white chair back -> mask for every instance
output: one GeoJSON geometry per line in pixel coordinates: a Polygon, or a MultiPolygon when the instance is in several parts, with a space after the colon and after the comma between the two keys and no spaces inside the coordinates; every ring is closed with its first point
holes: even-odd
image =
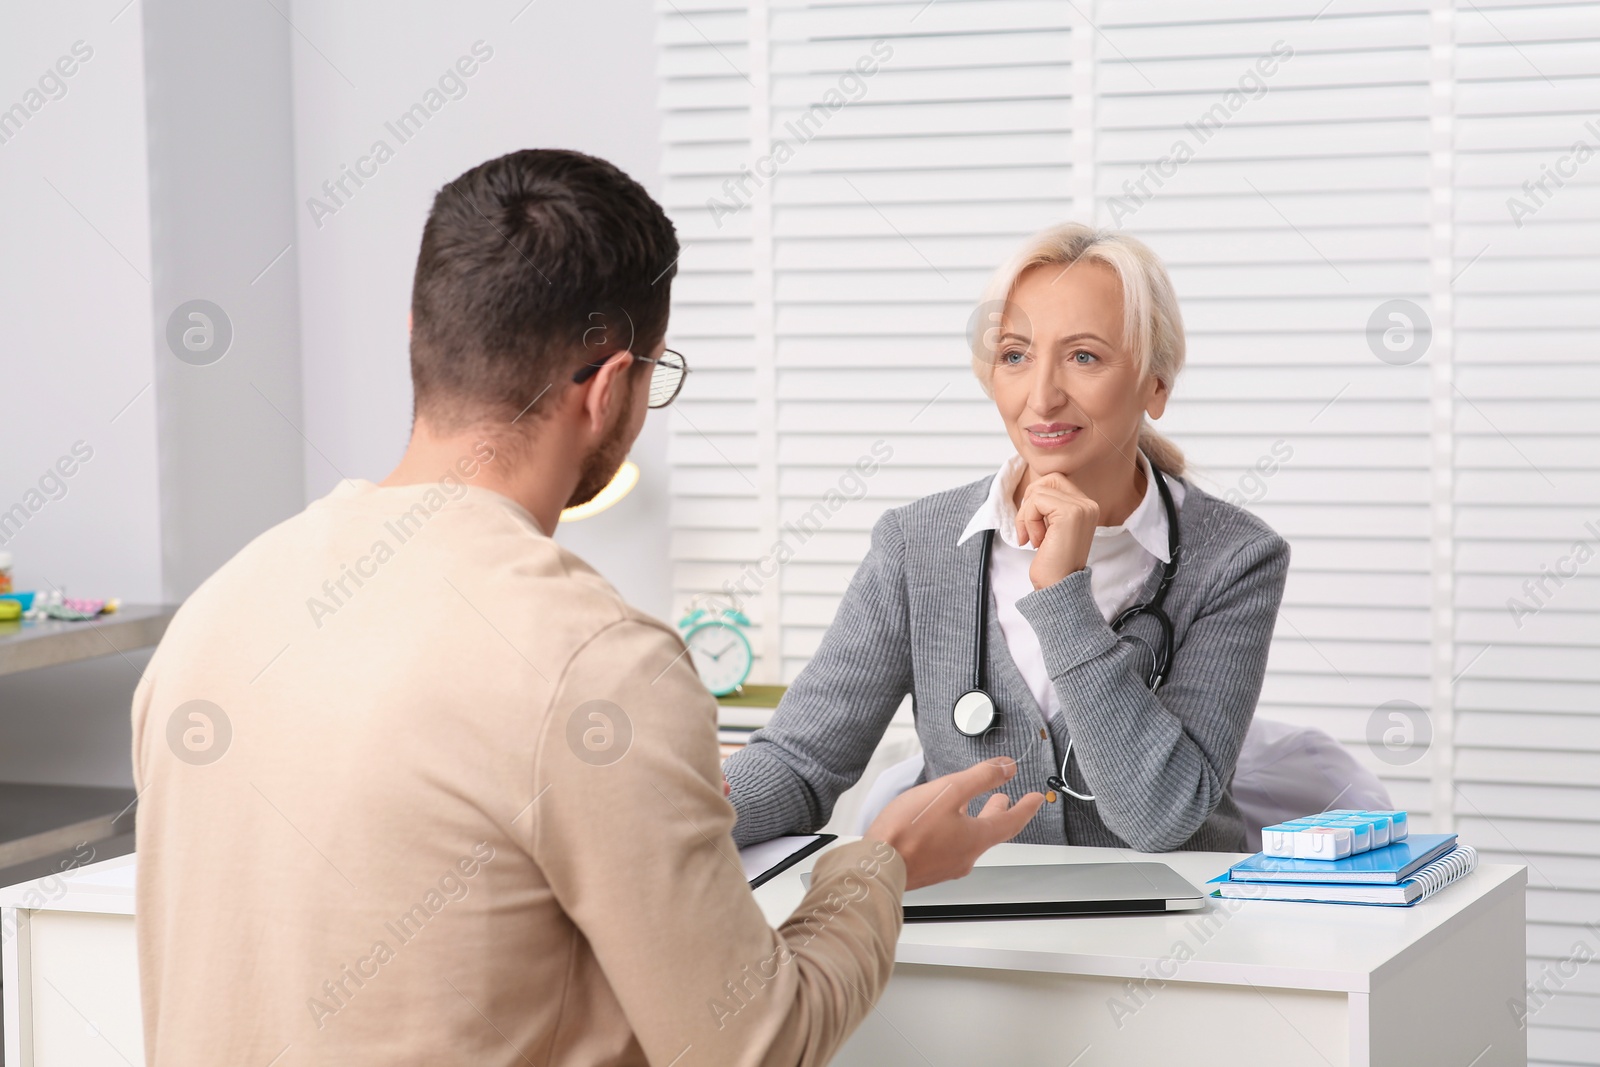
{"type": "Polygon", "coordinates": [[[856,836],[865,835],[867,829],[890,801],[915,785],[924,768],[924,759],[920,744],[910,756],[885,768],[873,782],[862,801],[857,817],[856,836]]]}
{"type": "Polygon", "coordinates": [[[1248,850],[1260,851],[1262,827],[1331,809],[1391,810],[1392,804],[1387,790],[1374,773],[1359,763],[1343,745],[1322,730],[1258,718],[1253,721],[1237,761],[1232,793],[1245,818],[1248,850]]]}

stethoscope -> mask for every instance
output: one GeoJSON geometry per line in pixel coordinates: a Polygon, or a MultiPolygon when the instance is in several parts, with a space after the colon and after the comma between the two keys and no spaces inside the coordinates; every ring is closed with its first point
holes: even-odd
{"type": "MultiPolygon", "coordinates": [[[[1000,711],[984,686],[986,639],[986,612],[989,589],[988,570],[994,532],[992,528],[984,531],[979,561],[978,592],[975,616],[976,646],[971,687],[954,702],[952,713],[955,730],[968,737],[980,737],[995,727],[1000,720],[1000,711]]],[[[1146,604],[1134,605],[1121,612],[1111,624],[1113,631],[1119,631],[1136,616],[1149,615],[1157,620],[1162,633],[1146,683],[1153,693],[1160,689],[1170,665],[1174,635],[1173,624],[1163,608],[1165,598],[1178,570],[1180,543],[1176,508],[1164,477],[1152,462],[1150,468],[1163,501],[1168,524],[1169,556],[1153,598],[1146,604]]],[[[1066,777],[1073,741],[1069,736],[1059,774],[1048,777],[1046,785],[1076,799],[1094,801],[1095,795],[1075,792],[1067,783],[1066,777]]]]}

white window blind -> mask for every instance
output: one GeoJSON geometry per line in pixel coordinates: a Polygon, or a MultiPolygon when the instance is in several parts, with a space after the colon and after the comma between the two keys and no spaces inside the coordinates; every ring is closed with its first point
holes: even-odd
{"type": "Polygon", "coordinates": [[[1455,760],[1456,826],[1492,859],[1529,865],[1529,1059],[1541,1062],[1600,1064],[1600,963],[1575,964],[1576,948],[1600,949],[1600,745],[1600,318],[1600,4],[1500,5],[1480,9],[1465,1],[1457,9],[1455,218],[1456,444],[1454,468],[1456,617],[1455,760]],[[1579,544],[1594,556],[1580,564],[1579,544]]]}
{"type": "Polygon", "coordinates": [[[1257,511],[1293,544],[1294,559],[1260,706],[1262,716],[1318,726],[1340,738],[1428,828],[1455,828],[1493,859],[1529,865],[1530,1054],[1534,1062],[1600,1064],[1600,964],[1570,965],[1580,943],[1599,955],[1600,891],[1600,299],[1600,3],[1282,1],[1046,0],[692,4],[666,0],[661,9],[666,198],[685,242],[671,334],[697,368],[672,420],[674,590],[679,600],[730,584],[744,591],[766,680],[791,680],[815,648],[884,508],[991,473],[1010,445],[967,368],[966,323],[987,272],[1031,232],[1068,217],[1129,229],[1153,246],[1172,270],[1189,332],[1189,363],[1160,427],[1187,451],[1197,483],[1257,511]]]}

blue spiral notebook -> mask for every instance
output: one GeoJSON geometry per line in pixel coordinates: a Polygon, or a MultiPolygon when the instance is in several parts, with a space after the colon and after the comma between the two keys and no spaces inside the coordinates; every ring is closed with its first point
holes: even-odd
{"type": "Polygon", "coordinates": [[[1260,853],[1231,866],[1227,879],[1234,882],[1257,882],[1398,884],[1409,878],[1418,870],[1447,853],[1456,846],[1457,834],[1414,834],[1400,842],[1338,860],[1312,860],[1268,857],[1260,853]]]}
{"type": "Polygon", "coordinates": [[[1424,865],[1410,877],[1394,884],[1303,882],[1244,882],[1231,880],[1226,872],[1207,883],[1216,886],[1211,895],[1229,899],[1249,899],[1344,904],[1382,905],[1407,907],[1427,898],[1474,870],[1477,864],[1477,853],[1471,846],[1456,846],[1442,856],[1424,865]]]}

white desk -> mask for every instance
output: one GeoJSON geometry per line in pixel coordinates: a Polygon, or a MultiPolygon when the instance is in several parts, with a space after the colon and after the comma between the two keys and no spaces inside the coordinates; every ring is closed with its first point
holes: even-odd
{"type": "Polygon", "coordinates": [[[0,935],[4,941],[0,977],[4,1000],[5,1065],[11,1067],[138,1067],[144,1063],[134,918],[134,855],[126,855],[0,890],[0,935]]]}
{"type": "MultiPolygon", "coordinates": [[[[1327,1067],[1494,1067],[1526,1064],[1526,1039],[1506,1005],[1524,994],[1525,867],[1485,865],[1412,909],[1209,899],[1206,910],[1162,915],[906,925],[899,941],[895,973],[880,1004],[835,1060],[837,1065],[945,1067],[993,1065],[1097,1067],[1104,1065],[1327,1067]]],[[[1130,850],[1011,844],[985,854],[984,863],[1087,862],[1153,858],[1130,850]]],[[[755,891],[770,922],[781,922],[804,895],[798,876],[815,862],[813,857],[755,891]]],[[[1157,857],[1199,887],[1241,856],[1217,853],[1174,853],[1157,857]]]]}
{"type": "MultiPolygon", "coordinates": [[[[1526,1063],[1526,1041],[1505,1004],[1523,993],[1525,869],[1488,864],[1427,902],[1410,909],[1210,900],[1206,910],[1165,915],[1029,921],[908,925],[900,939],[896,972],[882,1001],[834,1062],[843,1065],[938,1067],[1024,1067],[1317,1065],[1488,1067],[1526,1063]]],[[[10,1067],[127,1067],[144,1063],[134,933],[134,856],[125,856],[0,891],[6,1064],[10,1067]]],[[[985,862],[1082,862],[1151,857],[1122,850],[1004,844],[987,854],[985,862]]],[[[814,857],[779,876],[755,893],[771,922],[781,923],[803,896],[799,877],[814,857]]],[[[1178,853],[1160,857],[1198,886],[1239,857],[1224,854],[1178,853]]]]}

